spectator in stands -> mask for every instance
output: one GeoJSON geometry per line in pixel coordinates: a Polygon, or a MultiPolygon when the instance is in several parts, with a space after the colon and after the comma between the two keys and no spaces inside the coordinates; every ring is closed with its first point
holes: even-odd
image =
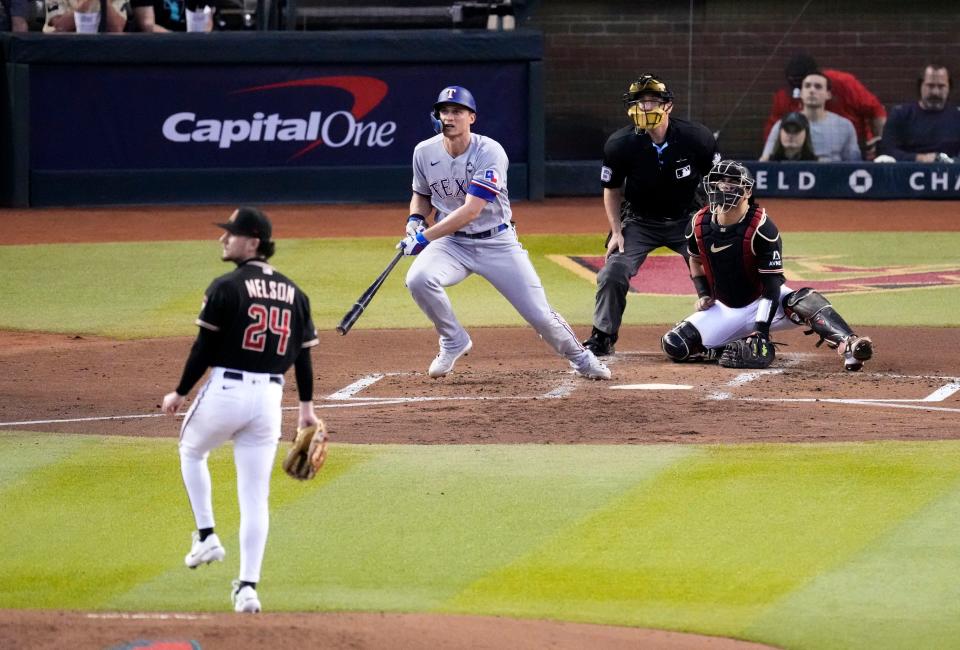
{"type": "MultiPolygon", "coordinates": [[[[859,144],[867,159],[872,159],[876,151],[876,145],[882,135],[887,116],[883,104],[851,73],[830,69],[819,71],[829,79],[832,90],[831,98],[826,105],[826,109],[851,121],[856,129],[859,144]]],[[[785,70],[788,87],[779,89],[774,95],[772,109],[764,128],[764,138],[767,138],[775,122],[788,112],[801,110],[800,86],[806,75],[819,70],[816,62],[810,55],[801,53],[793,57],[788,63],[785,70]]]]}
{"type": "Polygon", "coordinates": [[[939,161],[951,161],[960,155],[960,108],[947,102],[950,90],[950,78],[948,69],[943,65],[932,63],[925,67],[922,77],[918,80],[920,101],[896,106],[891,112],[889,120],[886,125],[880,145],[881,153],[900,161],[934,162],[939,161]]]}
{"type": "Polygon", "coordinates": [[[2,8],[4,17],[10,19],[0,26],[0,29],[6,30],[8,29],[13,32],[25,32],[30,31],[27,22],[27,13],[28,9],[26,0],[2,0],[2,8]]]}
{"type": "Polygon", "coordinates": [[[137,31],[159,33],[163,32],[212,31],[213,23],[211,10],[206,7],[206,3],[201,0],[132,0],[134,19],[137,31]],[[196,27],[200,22],[203,27],[196,27]]]}
{"type": "Polygon", "coordinates": [[[75,32],[76,28],[74,15],[75,11],[88,12],[100,12],[100,32],[126,32],[130,12],[128,0],[46,0],[46,21],[43,28],[43,32],[75,32]]]}
{"type": "MultiPolygon", "coordinates": [[[[848,119],[826,110],[825,106],[831,95],[829,78],[820,73],[811,73],[804,78],[801,87],[802,114],[808,119],[812,146],[818,160],[822,162],[857,161],[862,159],[854,126],[848,119]]],[[[780,121],[777,121],[766,142],[761,160],[769,160],[779,134],[780,121]]]]}
{"type": "Polygon", "coordinates": [[[784,116],[780,122],[772,152],[768,158],[761,158],[761,160],[780,161],[817,161],[818,159],[813,149],[809,123],[806,117],[801,112],[791,112],[784,116]]]}

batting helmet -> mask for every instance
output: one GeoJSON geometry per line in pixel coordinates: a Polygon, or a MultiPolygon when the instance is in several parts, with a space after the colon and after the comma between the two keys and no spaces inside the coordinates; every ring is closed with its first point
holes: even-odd
{"type": "Polygon", "coordinates": [[[752,192],[755,181],[750,172],[742,163],[732,160],[720,160],[702,180],[703,187],[707,194],[712,213],[724,212],[739,204],[743,197],[752,192]]]}
{"type": "Polygon", "coordinates": [[[456,104],[464,107],[475,113],[477,112],[476,104],[471,92],[465,88],[460,86],[448,86],[441,91],[433,107],[433,114],[435,118],[439,119],[439,109],[442,104],[456,104]]]}
{"type": "Polygon", "coordinates": [[[673,101],[673,94],[658,76],[651,74],[644,74],[635,81],[631,83],[627,91],[623,96],[623,101],[628,114],[633,119],[637,132],[653,128],[660,124],[667,112],[662,106],[673,101]],[[659,100],[660,106],[647,110],[640,101],[652,99],[659,100]]]}

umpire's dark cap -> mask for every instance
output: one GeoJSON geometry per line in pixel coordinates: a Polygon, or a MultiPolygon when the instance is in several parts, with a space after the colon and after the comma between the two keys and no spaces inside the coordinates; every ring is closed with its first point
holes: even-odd
{"type": "Polygon", "coordinates": [[[807,130],[809,122],[805,115],[799,112],[792,112],[785,115],[781,121],[781,128],[786,130],[791,133],[796,133],[807,130]]]}
{"type": "Polygon", "coordinates": [[[233,234],[237,235],[258,238],[262,241],[270,241],[272,234],[272,226],[270,220],[260,210],[250,207],[240,207],[234,213],[228,222],[215,224],[233,234]]]}

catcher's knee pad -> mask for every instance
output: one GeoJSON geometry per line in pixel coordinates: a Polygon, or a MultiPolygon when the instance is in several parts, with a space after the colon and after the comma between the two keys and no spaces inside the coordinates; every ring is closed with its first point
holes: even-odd
{"type": "Polygon", "coordinates": [[[819,313],[822,309],[831,305],[823,295],[809,287],[804,287],[788,294],[784,297],[783,302],[785,313],[791,321],[797,324],[807,323],[819,313]]]}
{"type": "Polygon", "coordinates": [[[693,356],[705,352],[700,334],[696,327],[687,321],[681,321],[661,338],[661,347],[665,354],[672,360],[676,362],[685,361],[693,356]]]}

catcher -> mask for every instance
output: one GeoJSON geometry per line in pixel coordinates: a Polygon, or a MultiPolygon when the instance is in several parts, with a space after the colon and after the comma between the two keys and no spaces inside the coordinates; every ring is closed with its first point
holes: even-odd
{"type": "Polygon", "coordinates": [[[873,354],[871,338],[857,335],[821,294],[810,288],[792,290],[784,284],[781,240],[778,229],[752,197],[754,179],[744,165],[732,160],[721,160],[702,181],[710,203],[694,216],[686,231],[691,275],[698,295],[697,311],[661,337],[661,346],[666,355],[674,361],[718,360],[721,366],[733,368],[767,368],[775,359],[775,346],[770,340],[770,331],[804,325],[820,337],[817,346],[824,342],[837,350],[846,371],[858,371],[873,354]]]}

